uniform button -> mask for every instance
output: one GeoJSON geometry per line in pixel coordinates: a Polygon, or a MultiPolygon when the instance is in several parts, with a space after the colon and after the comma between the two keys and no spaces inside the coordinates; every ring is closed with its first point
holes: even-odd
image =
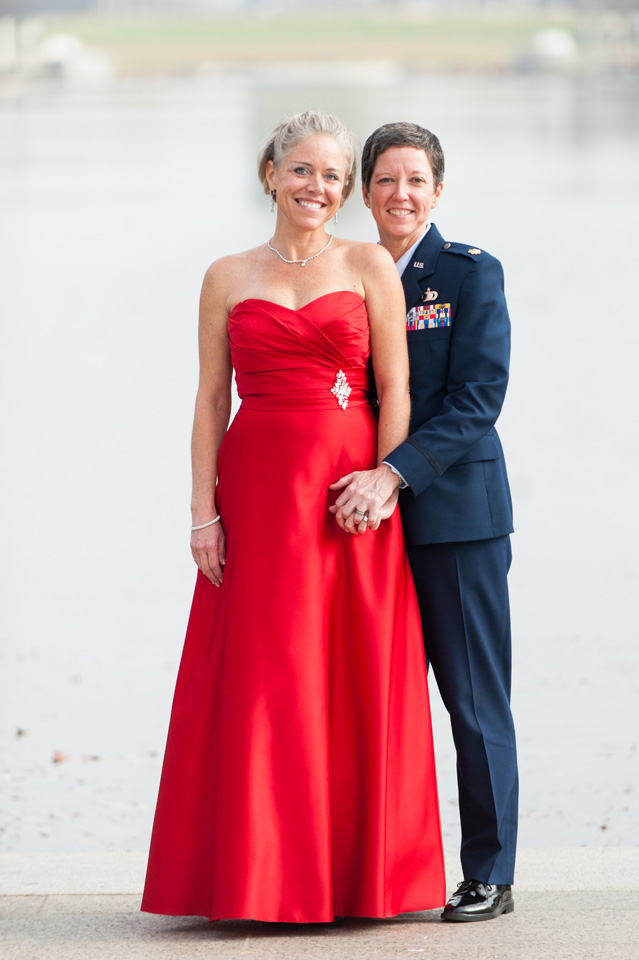
{"type": "Polygon", "coordinates": [[[446,242],[444,245],[443,249],[447,250],[448,249],[451,247],[451,243],[450,242],[446,242]]]}

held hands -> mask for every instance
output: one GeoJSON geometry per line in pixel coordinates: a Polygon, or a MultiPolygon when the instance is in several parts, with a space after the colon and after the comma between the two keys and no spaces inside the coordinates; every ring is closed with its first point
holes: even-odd
{"type": "Polygon", "coordinates": [[[372,470],[356,471],[342,477],[330,486],[331,490],[342,490],[334,505],[327,508],[334,514],[338,524],[344,531],[353,534],[365,533],[367,529],[377,530],[382,520],[391,516],[397,503],[399,478],[385,463],[372,470]]]}
{"type": "Polygon", "coordinates": [[[191,533],[191,552],[198,567],[207,578],[217,587],[221,586],[223,578],[223,570],[226,560],[226,546],[225,537],[221,522],[212,525],[191,533]]]}

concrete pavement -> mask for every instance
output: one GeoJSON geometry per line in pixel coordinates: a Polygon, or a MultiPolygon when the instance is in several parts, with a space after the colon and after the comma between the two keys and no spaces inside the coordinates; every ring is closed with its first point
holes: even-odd
{"type": "MultiPolygon", "coordinates": [[[[203,919],[159,917],[138,912],[146,856],[140,853],[0,854],[0,959],[5,960],[129,960],[177,960],[204,957],[222,960],[245,957],[268,960],[322,957],[338,960],[361,958],[381,960],[415,956],[428,960],[639,960],[639,939],[634,908],[639,888],[639,848],[532,848],[519,851],[515,913],[489,922],[469,924],[442,924],[437,910],[405,915],[389,920],[347,920],[337,925],[292,925],[229,921],[212,924],[203,919]]],[[[451,888],[460,877],[456,850],[447,854],[447,874],[451,888]]]]}

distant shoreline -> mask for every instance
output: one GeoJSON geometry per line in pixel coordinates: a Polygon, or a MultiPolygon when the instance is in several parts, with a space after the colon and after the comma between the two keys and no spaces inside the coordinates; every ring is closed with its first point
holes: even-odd
{"type": "Polygon", "coordinates": [[[399,63],[417,73],[432,71],[503,73],[591,68],[598,62],[604,67],[608,58],[601,50],[593,63],[591,43],[602,38],[593,18],[572,12],[529,15],[412,16],[408,18],[383,16],[339,17],[335,11],[326,11],[323,15],[311,17],[253,17],[110,15],[93,13],[48,15],[37,18],[47,36],[61,34],[77,38],[86,47],[107,56],[119,76],[171,76],[235,66],[281,63],[300,64],[302,82],[304,63],[326,63],[328,71],[333,61],[367,62],[372,70],[375,61],[399,63]],[[551,42],[562,35],[575,49],[566,53],[551,42]],[[545,49],[538,41],[542,36],[551,38],[545,49]]]}

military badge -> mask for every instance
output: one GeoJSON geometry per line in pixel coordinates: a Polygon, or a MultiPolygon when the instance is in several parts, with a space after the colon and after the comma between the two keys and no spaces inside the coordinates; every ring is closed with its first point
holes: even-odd
{"type": "Polygon", "coordinates": [[[433,291],[432,292],[430,288],[426,288],[428,289],[422,294],[421,299],[422,302],[430,302],[436,300],[438,295],[438,291],[433,291]]]}

